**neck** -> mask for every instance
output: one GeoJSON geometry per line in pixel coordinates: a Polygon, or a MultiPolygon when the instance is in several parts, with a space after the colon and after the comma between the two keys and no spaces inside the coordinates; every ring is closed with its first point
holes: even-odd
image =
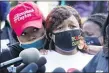
{"type": "Polygon", "coordinates": [[[65,51],[56,46],[55,47],[55,51],[63,55],[73,55],[77,53],[78,52],[77,48],[72,49],[74,50],[69,51],[65,51]]]}

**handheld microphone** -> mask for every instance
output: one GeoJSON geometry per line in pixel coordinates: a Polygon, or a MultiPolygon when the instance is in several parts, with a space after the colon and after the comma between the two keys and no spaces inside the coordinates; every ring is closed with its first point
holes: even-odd
{"type": "Polygon", "coordinates": [[[19,55],[19,57],[12,59],[8,61],[3,62],[0,64],[0,68],[8,67],[9,66],[19,62],[23,62],[24,64],[28,64],[33,62],[37,62],[37,61],[39,58],[39,51],[35,48],[28,48],[30,49],[26,49],[22,51],[21,52],[19,55]]]}
{"type": "Polygon", "coordinates": [[[31,63],[25,67],[20,73],[33,73],[37,72],[38,68],[37,64],[33,63],[31,63]]]}
{"type": "Polygon", "coordinates": [[[46,69],[45,65],[41,66],[43,67],[38,68],[38,71],[35,73],[45,73],[46,69]]]}
{"type": "Polygon", "coordinates": [[[16,73],[18,73],[28,65],[23,63],[21,64],[20,65],[16,67],[16,73]]]}
{"type": "Polygon", "coordinates": [[[82,73],[80,71],[74,68],[69,68],[67,71],[67,73],[82,73]]]}
{"type": "MultiPolygon", "coordinates": [[[[38,72],[45,73],[45,66],[43,65],[45,65],[47,61],[45,57],[40,57],[38,61],[34,63],[36,63],[38,67],[38,72]]],[[[23,65],[18,66],[16,70],[17,70],[17,73],[18,73],[24,68],[28,65],[24,64],[21,64],[23,65]]]]}
{"type": "Polygon", "coordinates": [[[39,59],[36,63],[38,67],[38,69],[37,73],[45,73],[46,69],[45,65],[47,61],[45,57],[43,57],[39,58],[39,59]]]}
{"type": "Polygon", "coordinates": [[[52,73],[66,73],[64,69],[60,67],[59,67],[55,69],[54,69],[52,73]]]}
{"type": "Polygon", "coordinates": [[[43,57],[39,58],[39,60],[35,63],[38,65],[38,69],[39,68],[46,64],[47,62],[46,58],[44,57],[43,57]]]}

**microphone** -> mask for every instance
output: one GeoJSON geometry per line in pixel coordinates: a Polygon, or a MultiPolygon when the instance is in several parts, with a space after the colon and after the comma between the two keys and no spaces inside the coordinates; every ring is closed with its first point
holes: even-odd
{"type": "Polygon", "coordinates": [[[36,63],[38,67],[38,69],[37,73],[45,73],[46,67],[44,66],[47,62],[47,61],[45,57],[43,57],[39,58],[39,59],[36,63]]]}
{"type": "Polygon", "coordinates": [[[0,64],[0,68],[8,67],[9,66],[19,62],[21,63],[22,61],[24,64],[28,64],[33,62],[37,62],[37,61],[39,58],[39,51],[35,48],[29,48],[27,49],[26,49],[22,51],[21,52],[19,55],[19,57],[13,59],[3,62],[0,64]]]}
{"type": "Polygon", "coordinates": [[[74,68],[69,68],[67,71],[67,73],[82,73],[80,71],[74,68]]]}
{"type": "Polygon", "coordinates": [[[66,73],[64,69],[60,67],[59,67],[55,69],[51,72],[54,73],[66,73]]]}
{"type": "Polygon", "coordinates": [[[32,72],[33,73],[37,72],[38,68],[37,64],[33,63],[31,63],[25,67],[20,73],[28,73],[32,72]]]}
{"type": "Polygon", "coordinates": [[[16,67],[16,73],[18,73],[28,65],[23,63],[22,64],[16,67]]]}
{"type": "Polygon", "coordinates": [[[37,69],[39,70],[35,73],[45,73],[46,69],[45,65],[44,65],[40,68],[37,69]]]}
{"type": "Polygon", "coordinates": [[[39,60],[35,63],[39,66],[37,67],[40,68],[47,63],[47,61],[45,57],[43,57],[39,58],[39,60]]]}
{"type": "MultiPolygon", "coordinates": [[[[36,63],[38,67],[38,72],[45,73],[45,69],[44,65],[45,65],[47,61],[45,57],[40,57],[38,61],[34,63],[36,63]]],[[[26,64],[21,64],[23,65],[18,66],[16,70],[17,70],[17,73],[19,73],[23,68],[27,66],[26,64]]]]}

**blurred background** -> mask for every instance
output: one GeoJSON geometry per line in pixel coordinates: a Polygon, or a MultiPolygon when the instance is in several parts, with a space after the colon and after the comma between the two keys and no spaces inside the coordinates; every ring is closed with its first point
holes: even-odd
{"type": "MultiPolygon", "coordinates": [[[[82,18],[82,22],[84,22],[87,18],[89,16],[96,13],[107,13],[108,2],[106,1],[92,1],[94,0],[90,1],[69,1],[63,0],[57,1],[53,0],[49,1],[50,0],[46,1],[48,0],[44,1],[45,0],[37,1],[33,0],[39,7],[45,17],[46,19],[46,17],[51,10],[55,7],[59,5],[68,5],[74,7],[79,13],[82,18]]],[[[13,7],[21,1],[31,1],[29,0],[22,0],[14,1],[10,0],[11,5],[11,9],[13,7]]]]}

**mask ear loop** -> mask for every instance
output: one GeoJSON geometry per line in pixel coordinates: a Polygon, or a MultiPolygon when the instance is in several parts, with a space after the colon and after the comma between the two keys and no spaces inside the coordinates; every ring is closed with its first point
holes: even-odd
{"type": "Polygon", "coordinates": [[[82,34],[79,34],[83,37],[85,37],[85,35],[82,29],[80,27],[80,33],[82,34]]]}
{"type": "Polygon", "coordinates": [[[43,36],[45,37],[43,37],[44,41],[44,43],[42,49],[43,50],[45,50],[45,46],[47,42],[47,38],[46,33],[45,31],[43,36]]]}

